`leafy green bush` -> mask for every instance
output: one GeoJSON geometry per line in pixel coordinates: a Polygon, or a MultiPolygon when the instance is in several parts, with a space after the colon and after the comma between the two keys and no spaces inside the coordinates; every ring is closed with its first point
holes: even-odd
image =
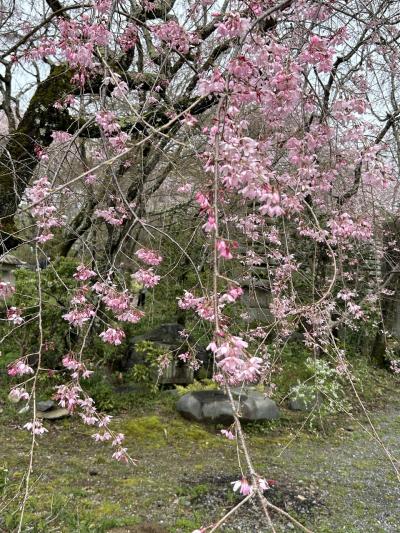
{"type": "MultiPolygon", "coordinates": [[[[74,341],[74,332],[71,332],[68,324],[61,316],[68,311],[69,305],[70,291],[77,285],[73,277],[77,264],[76,260],[68,258],[57,259],[51,266],[41,270],[42,304],[42,323],[44,340],[42,366],[51,368],[56,366],[62,355],[69,351],[74,341]]],[[[23,309],[24,324],[19,327],[16,335],[15,331],[6,337],[3,343],[2,350],[8,354],[7,359],[12,360],[23,355],[37,352],[39,347],[38,320],[32,320],[39,312],[38,287],[37,273],[27,269],[20,269],[15,272],[16,292],[7,304],[23,309]]],[[[0,336],[6,335],[12,329],[8,323],[0,326],[0,336]]]]}
{"type": "Polygon", "coordinates": [[[344,409],[348,410],[350,405],[347,399],[344,387],[339,375],[336,370],[329,365],[326,361],[310,357],[306,361],[306,368],[310,375],[306,381],[299,383],[291,389],[291,396],[296,399],[302,401],[309,409],[314,406],[318,407],[318,412],[324,414],[332,414],[344,409]]]}

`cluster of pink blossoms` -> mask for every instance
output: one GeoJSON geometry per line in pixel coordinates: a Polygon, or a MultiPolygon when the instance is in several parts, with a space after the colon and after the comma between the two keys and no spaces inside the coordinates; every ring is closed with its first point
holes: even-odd
{"type": "MultiPolygon", "coordinates": [[[[75,327],[81,327],[89,320],[96,315],[96,313],[93,304],[88,301],[86,296],[89,291],[89,287],[85,285],[75,291],[71,299],[71,304],[75,306],[67,313],[61,316],[68,322],[75,327]]],[[[88,270],[84,265],[77,266],[77,271],[74,275],[75,279],[84,281],[96,274],[92,271],[88,270]]]]}
{"type": "Polygon", "coordinates": [[[161,278],[160,276],[155,274],[152,268],[146,269],[140,269],[130,276],[142,285],[147,288],[154,288],[159,282],[161,278]]]}
{"type": "MultiPolygon", "coordinates": [[[[190,292],[185,290],[183,296],[178,299],[178,305],[181,309],[186,310],[193,309],[201,319],[212,322],[215,318],[214,300],[204,297],[196,297],[190,292]]],[[[221,295],[217,295],[218,299],[218,311],[221,312],[225,305],[235,302],[243,293],[243,291],[240,287],[232,286],[227,291],[227,292],[221,295]]]]}
{"type": "Polygon", "coordinates": [[[135,46],[139,39],[138,34],[138,27],[134,23],[129,23],[126,27],[122,35],[118,39],[121,49],[125,52],[131,49],[135,46]]]}
{"type": "MultiPolygon", "coordinates": [[[[161,278],[160,276],[154,273],[153,268],[146,269],[140,269],[131,275],[132,278],[142,285],[147,288],[154,288],[159,282],[161,278]]],[[[159,253],[153,250],[145,248],[140,248],[142,249],[137,250],[135,254],[139,260],[148,265],[154,266],[158,266],[162,262],[163,258],[159,253]]]]}
{"type": "Polygon", "coordinates": [[[72,139],[72,135],[67,132],[63,131],[53,131],[52,133],[52,137],[54,141],[61,144],[61,143],[65,143],[70,141],[72,139]]]}
{"type": "Polygon", "coordinates": [[[226,17],[224,21],[217,24],[217,33],[222,37],[232,38],[241,36],[249,29],[250,25],[250,20],[246,18],[241,17],[240,12],[232,12],[226,17]]]}
{"type": "Polygon", "coordinates": [[[127,210],[125,206],[121,202],[117,202],[116,207],[110,207],[103,209],[98,209],[95,211],[95,215],[100,218],[104,219],[107,223],[111,225],[118,226],[122,225],[129,215],[127,210]]]}
{"type": "Polygon", "coordinates": [[[19,325],[23,323],[25,321],[24,320],[21,315],[22,314],[22,310],[18,308],[14,307],[10,307],[7,311],[7,320],[11,322],[15,325],[19,325]]]}
{"type": "Polygon", "coordinates": [[[114,0],[96,0],[94,3],[94,5],[96,9],[99,13],[106,13],[110,11],[112,7],[113,1],[114,0]]]}
{"type": "Polygon", "coordinates": [[[216,241],[216,247],[219,257],[228,260],[233,259],[232,248],[236,248],[237,246],[237,242],[229,243],[225,240],[221,239],[216,241]]]}
{"type": "Polygon", "coordinates": [[[191,44],[195,44],[198,42],[198,38],[193,34],[188,32],[175,21],[169,21],[153,27],[152,31],[162,43],[168,45],[171,49],[186,55],[189,51],[191,44]]]}
{"type": "Polygon", "coordinates": [[[76,280],[82,281],[86,281],[92,277],[96,276],[96,272],[87,268],[84,264],[81,264],[77,267],[76,272],[73,276],[76,280]]]}
{"type": "Polygon", "coordinates": [[[245,383],[253,383],[258,381],[262,368],[263,360],[258,357],[251,357],[245,352],[249,344],[239,336],[228,336],[223,340],[218,337],[208,345],[207,349],[213,352],[215,357],[217,366],[223,373],[214,375],[214,380],[221,384],[226,380],[231,385],[239,385],[245,383]]]}
{"type": "Polygon", "coordinates": [[[41,421],[37,419],[34,420],[34,421],[26,423],[23,427],[35,435],[42,435],[48,431],[43,425],[41,421]]]}
{"type": "MultiPolygon", "coordinates": [[[[126,290],[121,292],[114,286],[104,282],[96,282],[90,287],[87,285],[83,285],[76,290],[71,299],[71,304],[75,307],[62,317],[75,327],[81,327],[89,320],[96,315],[95,307],[87,298],[90,289],[99,297],[104,304],[107,310],[111,311],[114,315],[116,320],[124,322],[137,323],[144,316],[143,312],[135,308],[133,304],[133,295],[126,290]]],[[[125,337],[124,331],[119,328],[109,327],[100,334],[100,338],[105,342],[116,345],[120,345],[123,341],[125,337]]],[[[97,274],[82,264],[77,267],[74,277],[77,281],[86,282],[97,274]]],[[[69,361],[71,371],[75,367],[76,371],[80,372],[85,370],[74,360],[69,361]]]]}
{"type": "Polygon", "coordinates": [[[114,313],[116,320],[125,322],[136,323],[144,316],[143,312],[135,308],[133,304],[133,295],[126,290],[122,292],[117,290],[115,286],[111,286],[106,283],[98,282],[93,285],[92,289],[98,294],[108,310],[114,313]]]}
{"type": "Polygon", "coordinates": [[[15,287],[14,287],[8,282],[0,282],[0,297],[7,298],[11,296],[15,291],[15,287]]]}
{"type": "Polygon", "coordinates": [[[107,343],[115,345],[121,345],[125,337],[125,332],[121,329],[109,328],[103,332],[99,335],[102,340],[107,343]]]}
{"type": "Polygon", "coordinates": [[[71,352],[63,357],[62,362],[63,366],[71,372],[71,377],[74,379],[84,378],[89,378],[93,373],[93,371],[88,370],[85,364],[77,360],[71,352]]]}
{"type": "Polygon", "coordinates": [[[353,239],[363,241],[368,241],[372,235],[372,229],[370,224],[367,220],[362,220],[358,222],[353,220],[353,218],[347,213],[342,213],[335,218],[328,221],[328,226],[330,227],[332,235],[332,241],[335,243],[344,239],[346,240],[353,239]]]}
{"type": "Polygon", "coordinates": [[[151,266],[157,266],[162,262],[163,258],[159,253],[153,250],[142,248],[135,252],[135,255],[144,263],[151,266]]]}
{"type": "Polygon", "coordinates": [[[51,200],[51,185],[46,176],[44,176],[33,183],[32,187],[26,189],[26,194],[28,199],[33,205],[31,208],[31,212],[33,216],[37,221],[37,226],[41,229],[41,234],[37,237],[38,242],[43,243],[49,240],[54,236],[50,230],[54,227],[59,227],[63,225],[63,222],[61,218],[57,213],[57,208],[51,200]]]}
{"type": "Polygon", "coordinates": [[[13,377],[26,375],[27,374],[33,374],[34,372],[32,368],[27,364],[26,363],[26,358],[22,358],[15,361],[8,366],[8,375],[13,377]]]}
{"type": "Polygon", "coordinates": [[[76,307],[63,315],[62,316],[65,320],[69,322],[72,326],[77,327],[81,327],[88,321],[96,315],[93,305],[89,304],[80,306],[79,308],[76,307]]]}
{"type": "Polygon", "coordinates": [[[93,69],[97,63],[94,53],[96,46],[106,46],[109,41],[110,33],[104,23],[97,24],[90,21],[89,17],[83,15],[80,20],[71,20],[64,18],[60,18],[58,25],[61,34],[61,38],[57,45],[64,55],[66,60],[71,66],[81,70],[93,69]]]}
{"type": "Polygon", "coordinates": [[[320,72],[331,72],[333,65],[333,58],[336,51],[330,45],[330,41],[327,39],[313,34],[307,47],[300,56],[299,61],[304,62],[317,67],[320,72]]]}
{"type": "MultiPolygon", "coordinates": [[[[109,142],[112,147],[118,152],[122,152],[125,150],[127,141],[129,140],[129,135],[121,130],[121,128],[117,121],[115,112],[109,111],[102,111],[97,113],[96,114],[96,121],[103,131],[109,142]]],[[[118,84],[118,91],[115,96],[119,95],[124,94],[125,90],[125,86],[121,86],[121,84],[118,84]]]]}
{"type": "MultiPolygon", "coordinates": [[[[55,398],[58,402],[60,406],[66,409],[71,413],[77,412],[80,417],[85,424],[91,426],[96,426],[102,431],[93,434],[94,440],[102,442],[111,441],[112,448],[115,448],[112,457],[117,460],[123,462],[129,462],[127,448],[121,447],[125,437],[122,433],[115,433],[108,427],[111,420],[111,416],[101,414],[97,412],[93,399],[84,394],[78,382],[67,385],[61,385],[56,387],[56,391],[55,398]]],[[[71,368],[73,375],[76,373],[75,364],[71,363],[71,368]]],[[[66,365],[70,366],[69,361],[66,365]]]]}
{"type": "Polygon", "coordinates": [[[29,400],[30,397],[28,392],[22,387],[15,387],[13,388],[12,388],[9,394],[9,399],[14,402],[18,402],[22,400],[29,400]]]}
{"type": "Polygon", "coordinates": [[[177,355],[178,359],[186,364],[187,366],[195,371],[197,371],[200,367],[202,363],[202,362],[197,359],[194,353],[190,352],[185,352],[177,355]]]}
{"type": "Polygon", "coordinates": [[[128,462],[129,458],[126,448],[122,448],[122,444],[125,438],[122,433],[114,433],[109,427],[112,416],[99,414],[94,404],[94,400],[85,394],[78,381],[82,377],[90,377],[92,372],[87,370],[86,366],[75,358],[74,354],[67,354],[63,359],[63,365],[71,372],[71,376],[74,381],[67,385],[61,385],[56,387],[55,399],[57,400],[60,406],[68,410],[71,414],[77,412],[80,417],[85,424],[91,426],[96,426],[101,430],[93,435],[94,440],[102,442],[111,441],[111,445],[115,450],[112,456],[116,460],[124,462],[128,462]]]}

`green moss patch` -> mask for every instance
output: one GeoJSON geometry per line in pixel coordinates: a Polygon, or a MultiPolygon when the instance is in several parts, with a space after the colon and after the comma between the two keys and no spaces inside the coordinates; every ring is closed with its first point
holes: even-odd
{"type": "Polygon", "coordinates": [[[171,445],[176,445],[180,447],[190,446],[194,443],[199,446],[205,447],[212,446],[219,446],[222,439],[218,438],[217,436],[198,424],[186,421],[180,418],[172,418],[163,420],[158,416],[154,415],[131,419],[125,421],[117,428],[124,433],[128,438],[140,443],[154,447],[161,447],[171,445]]]}

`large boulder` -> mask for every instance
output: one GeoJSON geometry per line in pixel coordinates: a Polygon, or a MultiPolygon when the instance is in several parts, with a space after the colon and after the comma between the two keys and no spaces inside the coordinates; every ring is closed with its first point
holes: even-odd
{"type": "MultiPolygon", "coordinates": [[[[188,393],[181,397],[177,403],[176,408],[181,415],[188,419],[204,422],[218,424],[227,424],[233,422],[233,411],[228,396],[221,391],[205,390],[207,391],[197,391],[188,393]]],[[[280,414],[277,406],[275,402],[257,391],[248,391],[232,392],[234,399],[240,403],[240,410],[241,420],[247,422],[253,421],[274,420],[279,418],[280,414]]]]}

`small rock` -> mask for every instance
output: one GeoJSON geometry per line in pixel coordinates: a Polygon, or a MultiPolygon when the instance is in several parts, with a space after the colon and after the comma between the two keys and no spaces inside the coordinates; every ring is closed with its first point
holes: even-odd
{"type": "Polygon", "coordinates": [[[301,501],[305,501],[306,499],[307,498],[302,495],[298,495],[295,497],[301,501]]]}
{"type": "Polygon", "coordinates": [[[49,411],[55,408],[56,407],[56,403],[52,400],[46,400],[44,401],[40,401],[36,402],[36,407],[38,411],[45,412],[49,411]]]}

